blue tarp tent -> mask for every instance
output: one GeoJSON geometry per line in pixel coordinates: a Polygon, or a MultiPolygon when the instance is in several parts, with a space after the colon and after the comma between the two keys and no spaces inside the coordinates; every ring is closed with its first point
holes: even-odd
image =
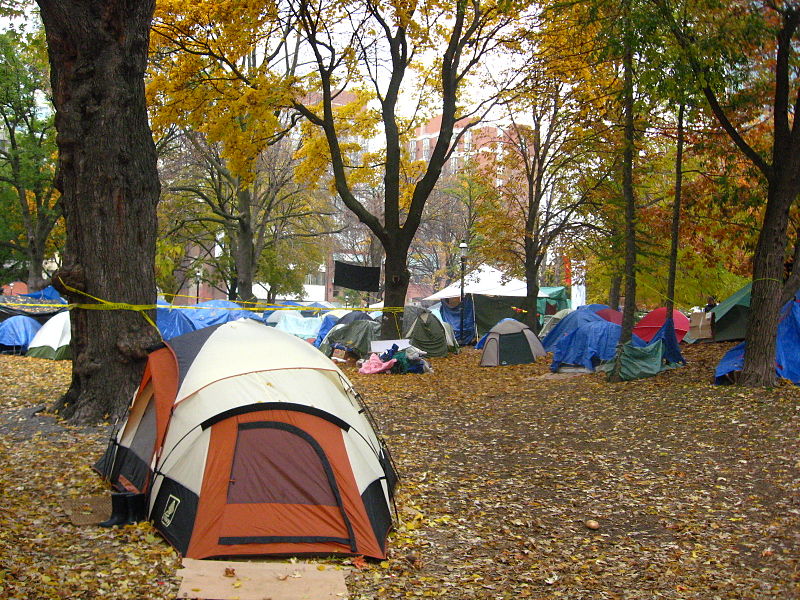
{"type": "Polygon", "coordinates": [[[314,343],[315,347],[319,348],[326,335],[336,325],[340,318],[335,314],[326,314],[323,318],[314,343]]]}
{"type": "Polygon", "coordinates": [[[166,302],[159,301],[157,305],[156,314],[156,324],[163,339],[168,340],[172,338],[195,330],[196,326],[192,320],[187,314],[188,311],[184,311],[172,306],[166,302]]]}
{"type": "MultiPolygon", "coordinates": [[[[614,358],[622,327],[586,311],[594,318],[585,321],[565,335],[557,339],[552,348],[553,358],[550,368],[552,372],[557,372],[562,365],[570,365],[581,366],[592,372],[602,362],[610,360],[614,358]]],[[[567,316],[575,314],[581,311],[577,311],[567,316]]]]}
{"type": "Polygon", "coordinates": [[[31,317],[20,315],[16,315],[4,320],[0,324],[0,352],[22,354],[26,352],[31,341],[42,325],[37,321],[31,317]]]}
{"type": "Polygon", "coordinates": [[[439,311],[444,322],[448,323],[452,326],[456,341],[460,345],[465,345],[474,341],[476,337],[476,330],[473,298],[471,294],[464,297],[463,324],[463,331],[461,328],[461,307],[460,303],[455,307],[451,307],[444,301],[440,303],[439,311]]]}
{"type": "MultiPolygon", "coordinates": [[[[781,308],[781,319],[778,326],[776,342],[776,372],[779,377],[789,380],[796,384],[800,384],[800,291],[795,298],[781,308]]],[[[743,366],[745,353],[745,342],[742,342],[727,352],[722,358],[715,371],[715,383],[720,384],[733,383],[733,373],[741,370],[743,366]]]]}
{"type": "Polygon", "coordinates": [[[251,311],[243,309],[240,305],[232,301],[224,300],[210,300],[198,304],[193,307],[186,307],[183,311],[191,320],[197,329],[201,329],[206,327],[244,318],[248,318],[262,321],[263,319],[257,314],[251,311]]]}
{"type": "Polygon", "coordinates": [[[289,310],[279,311],[279,318],[275,324],[275,328],[286,332],[297,337],[304,339],[316,339],[323,320],[321,317],[304,317],[299,311],[289,310]]]}
{"type": "Polygon", "coordinates": [[[554,352],[557,344],[559,340],[570,335],[579,328],[589,323],[602,321],[609,322],[596,314],[596,310],[609,307],[603,305],[595,304],[591,305],[583,306],[576,310],[565,315],[548,333],[541,341],[545,349],[549,352],[554,352]]]}
{"type": "Polygon", "coordinates": [[[52,285],[48,285],[48,286],[39,291],[26,294],[21,294],[20,296],[33,299],[53,302],[61,304],[67,304],[67,302],[52,285]]]}

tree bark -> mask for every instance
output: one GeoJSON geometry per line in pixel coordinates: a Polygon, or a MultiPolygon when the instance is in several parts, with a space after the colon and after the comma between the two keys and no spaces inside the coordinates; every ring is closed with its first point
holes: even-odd
{"type": "Polygon", "coordinates": [[[685,105],[682,101],[679,105],[677,120],[677,142],[675,164],[675,185],[671,229],[671,242],[670,249],[666,307],[668,316],[672,315],[674,307],[674,301],[680,226],[680,215],[682,195],[682,166],[684,139],[684,121],[685,105]]]}
{"type": "Polygon", "coordinates": [[[741,385],[756,387],[772,386],[776,383],[775,358],[777,332],[783,287],[783,273],[789,210],[798,194],[797,185],[781,184],[781,178],[776,177],[769,185],[767,206],[754,257],[753,283],[751,297],[751,308],[745,340],[747,348],[740,380],[741,385]]]}
{"type": "MultiPolygon", "coordinates": [[[[155,4],[154,0],[37,0],[45,27],[50,64],[59,154],[57,185],[62,194],[67,236],[62,267],[53,278],[56,287],[74,303],[95,303],[88,295],[104,300],[141,305],[156,304],[154,266],[156,230],[156,209],[159,193],[155,148],[147,120],[143,78],[147,58],[149,27],[155,4]]],[[[140,313],[129,310],[98,310],[74,309],[71,314],[73,365],[72,381],[68,391],[56,404],[56,409],[73,423],[88,423],[124,413],[140,378],[148,348],[160,339],[157,332],[140,313]]]]}
{"type": "MultiPolygon", "coordinates": [[[[630,14],[625,14],[625,43],[623,59],[624,78],[623,97],[624,122],[623,177],[622,185],[625,208],[625,266],[624,270],[625,286],[625,298],[620,339],[620,345],[630,341],[633,329],[636,304],[636,210],[633,183],[633,164],[635,152],[633,63],[633,52],[630,28],[630,14]]],[[[630,6],[626,4],[626,10],[630,12],[630,6]]]]}

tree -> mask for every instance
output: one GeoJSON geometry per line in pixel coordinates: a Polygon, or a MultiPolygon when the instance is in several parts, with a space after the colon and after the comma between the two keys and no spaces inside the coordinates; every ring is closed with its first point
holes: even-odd
{"type": "Polygon", "coordinates": [[[63,265],[54,276],[54,285],[72,301],[82,306],[71,311],[73,372],[70,388],[55,406],[73,422],[91,422],[123,413],[140,379],[148,348],[159,340],[158,333],[139,312],[128,310],[94,310],[102,307],[92,298],[141,306],[154,306],[156,295],[153,266],[156,236],[156,207],[159,191],[155,149],[147,119],[143,79],[147,58],[149,28],[155,0],[37,0],[46,32],[59,155],[56,185],[62,196],[66,228],[63,265]]]}
{"type": "MultiPolygon", "coordinates": [[[[335,2],[312,3],[305,0],[291,1],[289,18],[295,22],[312,64],[299,94],[295,95],[294,108],[323,133],[327,144],[336,191],[346,206],[378,237],[385,251],[384,300],[385,307],[403,307],[409,282],[408,253],[423,216],[423,210],[459,137],[480,122],[480,117],[499,97],[492,92],[482,101],[468,105],[466,85],[479,68],[488,69],[499,51],[507,51],[507,64],[512,61],[510,52],[517,43],[512,30],[525,27],[526,2],[487,1],[385,5],[371,0],[356,0],[342,4],[335,2]],[[337,96],[345,87],[358,88],[362,85],[374,96],[382,130],[383,159],[372,168],[380,171],[383,179],[384,204],[380,215],[369,211],[354,193],[351,165],[345,151],[334,109],[337,96]],[[402,118],[401,91],[403,100],[424,104],[430,99],[441,119],[440,133],[423,174],[407,187],[402,174],[402,152],[410,123],[402,118]],[[408,80],[413,72],[420,82],[414,94],[408,80]],[[424,57],[439,48],[431,65],[424,64],[424,57]],[[309,91],[318,91],[320,102],[308,102],[309,91]],[[455,124],[460,121],[467,124],[454,136],[455,124]]],[[[509,69],[499,88],[507,90],[519,69],[509,69]]],[[[384,333],[391,335],[397,325],[384,318],[384,333]]],[[[502,69],[495,69],[500,81],[502,69]]]]}
{"type": "MultiPolygon", "coordinates": [[[[283,292],[290,291],[285,285],[306,275],[298,270],[301,261],[290,258],[276,261],[276,251],[290,242],[299,248],[303,240],[311,240],[334,230],[330,217],[331,209],[325,197],[295,179],[297,141],[288,136],[264,148],[259,158],[251,164],[247,180],[232,172],[224,156],[221,143],[211,144],[203,134],[190,129],[180,133],[178,149],[164,159],[169,175],[165,182],[165,202],[161,212],[165,238],[182,238],[181,246],[202,248],[199,264],[189,265],[188,273],[192,274],[204,264],[213,268],[206,270],[206,280],[225,290],[231,300],[253,301],[255,297],[252,290],[254,281],[273,284],[283,280],[283,292]],[[286,276],[297,269],[294,278],[286,276]],[[272,257],[261,257],[268,250],[272,257]]],[[[289,285],[293,289],[302,291],[302,282],[289,285]]],[[[297,252],[310,260],[314,253],[297,252]]],[[[314,271],[324,258],[317,256],[314,271]]]]}
{"type": "Polygon", "coordinates": [[[783,266],[787,251],[787,234],[790,208],[800,193],[800,124],[796,117],[800,102],[800,89],[795,65],[797,44],[800,37],[800,3],[789,1],[734,2],[732,7],[703,1],[682,3],[674,3],[667,0],[650,0],[673,37],[682,50],[711,112],[739,150],[761,174],[766,185],[766,206],[753,261],[753,281],[750,316],[746,337],[747,350],[740,383],[751,386],[771,386],[776,378],[774,364],[776,335],[783,283],[783,266]],[[772,141],[766,149],[755,145],[747,133],[754,123],[762,120],[771,122],[772,141]],[[693,15],[693,23],[686,25],[677,16],[686,12],[693,15]]]}
{"type": "Polygon", "coordinates": [[[0,240],[0,245],[23,257],[27,272],[26,277],[29,288],[35,291],[44,287],[43,265],[51,232],[61,215],[58,195],[53,186],[56,147],[52,111],[43,101],[49,94],[48,76],[43,36],[37,35],[25,36],[12,31],[0,34],[0,115],[6,139],[0,147],[0,187],[6,191],[10,210],[3,215],[10,233],[0,240]]]}

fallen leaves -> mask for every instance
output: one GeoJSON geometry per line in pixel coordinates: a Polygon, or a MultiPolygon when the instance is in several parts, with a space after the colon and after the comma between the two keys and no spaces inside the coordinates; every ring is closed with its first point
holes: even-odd
{"type": "MultiPolygon", "coordinates": [[[[688,599],[743,598],[758,600],[800,597],[800,456],[796,447],[800,429],[800,388],[783,385],[767,391],[710,386],[712,367],[728,346],[707,343],[685,349],[689,365],[644,381],[610,385],[599,375],[546,379],[547,362],[498,368],[478,368],[479,353],[470,349],[454,357],[434,360],[435,373],[419,375],[364,376],[347,371],[382,427],[402,476],[397,498],[397,528],[390,536],[387,560],[376,562],[357,557],[328,559],[328,568],[350,563],[349,596],[355,600],[423,598],[471,599],[562,598],[688,599]]],[[[107,429],[64,428],[47,414],[30,415],[37,407],[50,405],[69,383],[67,363],[0,356],[0,383],[4,390],[0,435],[0,598],[175,598],[179,558],[147,522],[110,530],[70,525],[58,504],[63,495],[78,497],[108,493],[89,466],[105,448],[107,429]]]]}

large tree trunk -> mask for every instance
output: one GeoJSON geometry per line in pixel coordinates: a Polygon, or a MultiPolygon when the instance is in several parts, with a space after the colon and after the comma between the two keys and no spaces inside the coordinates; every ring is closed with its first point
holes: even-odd
{"type": "MultiPolygon", "coordinates": [[[[384,308],[404,308],[410,277],[410,273],[407,266],[407,259],[408,247],[401,245],[389,245],[386,249],[386,255],[384,267],[384,308]]],[[[395,312],[384,312],[382,323],[382,329],[381,334],[384,339],[400,339],[406,333],[402,331],[403,313],[395,312]]]]}
{"type": "MultiPolygon", "coordinates": [[[[147,56],[149,28],[155,4],[154,0],[37,0],[45,27],[49,53],[59,155],[57,186],[62,194],[67,236],[62,267],[54,277],[54,285],[74,303],[94,304],[89,295],[104,300],[141,305],[155,305],[154,259],[156,232],[156,209],[159,193],[155,148],[147,120],[143,79],[147,56]]],[[[160,339],[157,332],[140,313],[129,310],[98,310],[76,309],[71,312],[72,332],[73,374],[70,389],[55,407],[75,423],[92,422],[123,413],[140,379],[148,348],[160,339]]]]}
{"type": "Polygon", "coordinates": [[[775,362],[776,340],[783,284],[784,262],[789,209],[797,196],[797,189],[777,177],[769,183],[767,206],[754,257],[754,265],[750,315],[745,340],[747,349],[740,381],[744,385],[756,387],[773,386],[776,380],[775,362]]]}

